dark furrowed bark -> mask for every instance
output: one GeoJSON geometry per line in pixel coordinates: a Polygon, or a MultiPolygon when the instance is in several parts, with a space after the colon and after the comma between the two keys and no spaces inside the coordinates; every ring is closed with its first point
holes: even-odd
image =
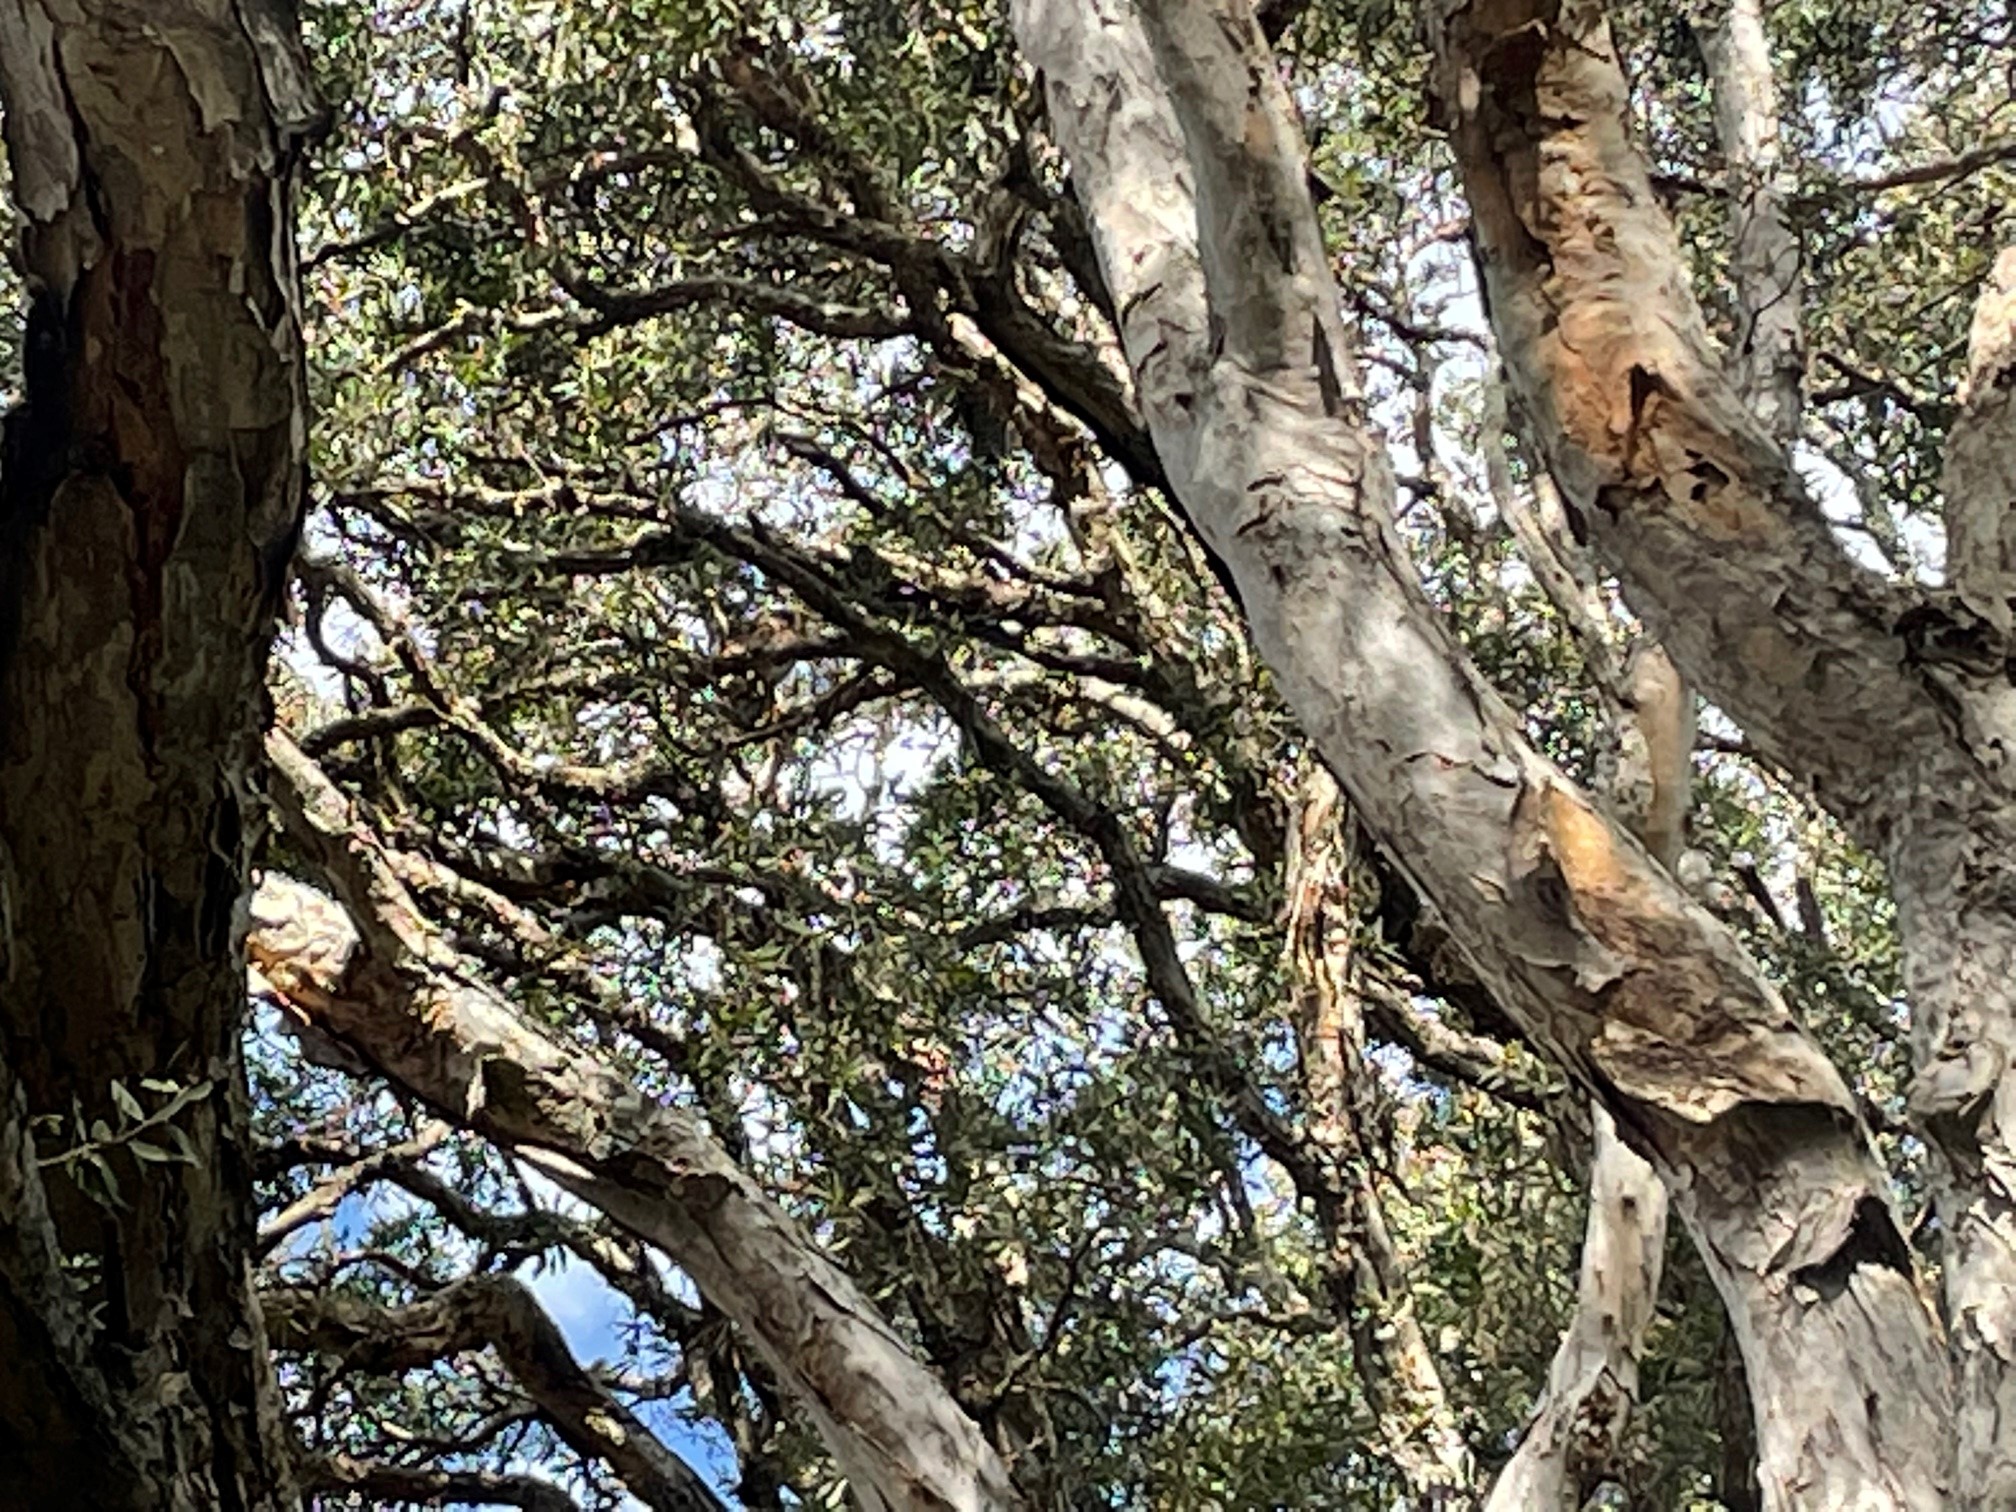
{"type": "Polygon", "coordinates": [[[249,1270],[252,1210],[238,1039],[245,1001],[237,936],[267,642],[301,510],[302,384],[291,229],[294,154],[314,115],[292,22],[269,0],[239,5],[0,3],[0,86],[30,299],[25,403],[8,421],[0,487],[0,1049],[28,1115],[61,1119],[42,1139],[45,1160],[93,1140],[120,1193],[112,1202],[95,1159],[45,1167],[46,1217],[12,1204],[15,1255],[44,1244],[95,1263],[78,1304],[92,1316],[55,1349],[51,1298],[24,1287],[24,1265],[4,1267],[9,1367],[0,1373],[0,1478],[16,1506],[69,1506],[100,1474],[120,1482],[117,1506],[275,1508],[293,1503],[249,1270]],[[137,1159],[115,1087],[158,1106],[142,1079],[198,1090],[174,1115],[191,1160],[137,1159]],[[70,1439],[53,1438],[41,1387],[56,1382],[120,1420],[70,1439]],[[108,1439],[124,1445],[117,1472],[105,1468],[108,1439]]]}

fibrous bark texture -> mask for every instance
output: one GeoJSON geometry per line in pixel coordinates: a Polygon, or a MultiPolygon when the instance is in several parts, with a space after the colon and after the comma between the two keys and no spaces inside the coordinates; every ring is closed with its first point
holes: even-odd
{"type": "MultiPolygon", "coordinates": [[[[1969,424],[1982,401],[1971,396],[1953,438],[1946,511],[1958,550],[1954,593],[1924,594],[1880,581],[1854,565],[1802,487],[1762,394],[1789,358],[1756,371],[1746,347],[1726,372],[1692,293],[1677,239],[1630,132],[1627,87],[1599,0],[1527,0],[1499,5],[1446,0],[1430,9],[1440,99],[1465,183],[1489,312],[1507,366],[1569,503],[1681,670],[1744,726],[1747,738],[1889,864],[1913,1015],[1913,1112],[1934,1148],[1956,1413],[1920,1419],[1955,1424],[1949,1505],[1989,1508],[2016,1504],[2016,1220],[2010,1173],[2016,1162],[2016,913],[2009,858],[2016,849],[2016,796],[2006,755],[2016,744],[2006,589],[1996,582],[2003,514],[1996,433],[1969,424]]],[[[1739,195],[1770,178],[1739,114],[1757,120],[1762,41],[1740,42],[1741,7],[1731,7],[1715,66],[1723,131],[1739,195]]],[[[1761,317],[1770,303],[1767,246],[1783,236],[1753,225],[1751,270],[1737,279],[1739,301],[1761,317]]],[[[1975,371],[2006,322],[2006,295],[1992,279],[1976,334],[1975,371]]],[[[1802,1483],[1773,1484],[1769,1387],[1755,1376],[1768,1506],[1802,1483]]],[[[1922,1431],[1947,1459],[1946,1434],[1922,1431]]]]}
{"type": "Polygon", "coordinates": [[[1589,1211],[1579,1267],[1575,1310],[1550,1366],[1545,1395],[1514,1456],[1493,1483],[1486,1512],[1556,1512],[1583,1507],[1586,1492],[1607,1475],[1637,1393],[1639,1361],[1656,1306],[1666,1232],[1667,1196],[1655,1170],[1620,1141],[1610,1116],[1599,1107],[1594,1112],[1594,1146],[1590,1164],[1589,1211]]]}
{"type": "Polygon", "coordinates": [[[1657,1164],[1713,1272],[1770,1417],[1761,1425],[1775,1506],[1945,1506],[1943,1457],[1920,1425],[1948,1411],[1947,1374],[1886,1186],[1844,1083],[1725,929],[1695,906],[1629,835],[1539,756],[1432,612],[1394,528],[1391,470],[1365,422],[1355,365],[1307,191],[1303,143],[1283,86],[1246,6],[1167,0],[1142,7],[1025,0],[1014,8],[1017,38],[1046,79],[1050,112],[1090,218],[1141,404],[1176,499],[1235,576],[1256,638],[1289,703],[1373,829],[1465,943],[1483,976],[1533,1039],[1599,1097],[1628,1139],[1657,1164]]]}
{"type": "MultiPolygon", "coordinates": [[[[1486,1512],[1580,1508],[1592,1489],[1611,1474],[1638,1390],[1639,1362],[1656,1309],[1667,1233],[1668,1198],[1657,1172],[1619,1137],[1610,1115],[1598,1104],[1593,1108],[1588,1213],[1579,1266],[1575,1308],[1552,1362],[1543,1397],[1514,1456],[1492,1486],[1486,1512]]],[[[1610,806],[1662,867],[1673,869],[1684,843],[1696,726],[1692,693],[1662,650],[1647,643],[1634,650],[1611,700],[1617,707],[1610,806]]]]}
{"type": "Polygon", "coordinates": [[[876,1512],[988,1512],[1022,1505],[1004,1468],[972,1419],[851,1282],[734,1162],[692,1113],[649,1103],[615,1070],[536,1031],[493,991],[465,974],[454,951],[430,930],[374,842],[357,828],[341,795],[284,735],[267,742],[275,763],[275,794],[292,838],[336,886],[354,917],[300,884],[269,877],[256,899],[248,956],[298,1016],[403,1089],[515,1154],[637,1237],[661,1249],[738,1328],[817,1428],[865,1508],[876,1512]]]}
{"type": "Polygon", "coordinates": [[[2005,632],[2016,627],[2016,248],[2007,248],[1997,258],[1976,308],[1970,333],[1968,375],[1960,397],[1962,407],[1949,435],[1945,472],[1948,577],[1966,605],[2005,632]]]}
{"type": "Polygon", "coordinates": [[[1730,365],[1732,381],[1769,432],[1783,444],[1797,440],[1804,396],[1805,357],[1801,310],[1801,258],[1798,242],[1787,219],[1781,182],[1783,155],[1775,82],[1761,0],[1715,0],[1696,15],[1695,30],[1711,77],[1716,133],[1728,169],[1727,197],[1731,226],[1730,278],[1735,290],[1736,321],[1730,365]]]}
{"type": "Polygon", "coordinates": [[[1285,879],[1286,966],[1292,987],[1303,1083],[1312,1112],[1308,1136],[1327,1180],[1316,1200],[1330,1252],[1328,1258],[1338,1312],[1349,1319],[1354,1357],[1387,1453],[1421,1499],[1468,1492],[1474,1473],[1471,1457],[1407,1286],[1404,1267],[1388,1227],[1374,1171],[1375,1144],[1365,1026],[1352,957],[1358,921],[1353,917],[1348,812],[1331,773],[1317,765],[1306,775],[1296,801],[1285,879]]]}
{"type": "Polygon", "coordinates": [[[245,1002],[237,930],[267,639],[300,515],[303,414],[291,217],[295,148],[315,116],[291,19],[274,0],[0,0],[0,89],[29,299],[25,402],[8,420],[0,480],[0,1199],[0,1482],[11,1505],[238,1509],[292,1503],[250,1273],[252,1213],[238,1040],[245,1002]],[[115,1137],[144,1081],[195,1090],[175,1116],[188,1159],[143,1162],[115,1137]],[[45,1161],[112,1133],[97,1157],[36,1168],[23,1117],[59,1119],[40,1152],[45,1161]]]}

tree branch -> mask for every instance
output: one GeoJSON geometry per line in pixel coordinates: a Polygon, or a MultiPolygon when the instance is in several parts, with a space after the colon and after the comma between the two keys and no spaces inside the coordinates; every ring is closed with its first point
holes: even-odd
{"type": "Polygon", "coordinates": [[[929,1498],[981,1510],[1021,1506],[1002,1466],[977,1429],[857,1289],[736,1165],[690,1112],[644,1102],[626,1077],[534,1030],[499,996],[464,972],[456,956],[419,915],[376,842],[356,824],[345,799],[284,735],[269,736],[277,803],[293,840],[342,893],[357,924],[301,886],[270,877],[256,904],[251,958],[298,1010],[385,1075],[459,1124],[498,1142],[640,1239],[660,1247],[746,1335],[812,1421],[869,1507],[905,1509],[929,1498]]]}
{"type": "Polygon", "coordinates": [[[472,1275],[434,1295],[402,1307],[386,1308],[342,1292],[290,1288],[266,1292],[263,1298],[274,1347],[335,1357],[347,1368],[374,1374],[394,1374],[483,1348],[491,1348],[569,1448],[608,1464],[632,1494],[655,1512],[726,1512],[726,1506],[698,1473],[672,1452],[612,1393],[578,1364],[555,1323],[523,1284],[507,1274],[472,1275]]]}
{"type": "MultiPolygon", "coordinates": [[[[1779,1474],[1851,1498],[1880,1483],[1913,1509],[1940,1504],[1939,1458],[1902,1415],[1877,1410],[1882,1392],[1944,1408],[1950,1388],[1932,1322],[1916,1292],[1900,1227],[1847,1086],[1727,930],[1693,903],[1636,842],[1541,757],[1431,608],[1395,530],[1391,467],[1357,411],[1348,353],[1329,332],[1339,303],[1299,173],[1299,128],[1247,7],[1200,0],[1149,0],[1143,16],[1153,47],[1118,0],[1017,0],[1014,28],[1047,87],[1052,118],[1093,221],[1140,400],[1178,499],[1236,576],[1256,640],[1284,694],[1371,828],[1400,857],[1510,1012],[1667,1174],[1739,1330],[1760,1396],[1778,1408],[1765,1426],[1779,1474]],[[1854,1295],[1812,1292],[1793,1277],[1848,1271],[1854,1295]]],[[[1573,79],[1594,63],[1558,52],[1601,43],[1535,26],[1504,38],[1502,55],[1465,74],[1451,100],[1471,113],[1515,76],[1530,102],[1540,61],[1573,79]]],[[[1862,746],[1896,738],[1901,722],[1870,730],[1864,705],[1851,737],[1862,746]]],[[[1769,457],[1769,442],[1738,412],[1743,458],[1769,457]]],[[[1850,643],[1868,649],[1882,625],[1855,619],[1850,643]]],[[[1501,255],[1531,263],[1540,227],[1501,255]]],[[[1899,685],[1893,658],[1869,672],[1879,690],[1899,685]]],[[[1603,406],[1629,390],[1622,369],[1606,375],[1603,406]]],[[[1559,222],[1585,227],[1590,209],[1578,202],[1559,222]]],[[[1481,134],[1488,152],[1522,117],[1481,134]]],[[[1605,96],[1604,131],[1623,129],[1605,96]]],[[[1557,268],[1584,250],[1557,248],[1557,268]]]]}
{"type": "Polygon", "coordinates": [[[1738,329],[1732,360],[1732,383],[1779,445],[1788,448],[1799,436],[1805,373],[1800,247],[1785,213],[1779,108],[1761,0],[1713,0],[1692,23],[1710,73],[1717,135],[1728,169],[1724,184],[1731,218],[1730,274],[1735,288],[1738,329]]]}
{"type": "Polygon", "coordinates": [[[480,1471],[398,1466],[361,1460],[342,1454],[318,1455],[297,1455],[296,1472],[304,1490],[331,1492],[381,1501],[436,1507],[446,1503],[513,1507],[525,1512],[580,1512],[579,1504],[557,1486],[533,1476],[480,1471]]]}
{"type": "MultiPolygon", "coordinates": [[[[1786,452],[1720,369],[1668,220],[1630,135],[1625,84],[1599,0],[1524,0],[1508,8],[1441,0],[1430,10],[1438,90],[1470,203],[1492,322],[1520,399],[1582,529],[1620,574],[1627,598],[1691,682],[1738,719],[1766,757],[1819,793],[1863,837],[1880,846],[1900,764],[1948,749],[1938,701],[1907,668],[1895,627],[1909,600],[1851,562],[1802,486],[1786,452]]],[[[1791,377],[1792,307],[1772,293],[1794,273],[1766,205],[1752,194],[1747,222],[1757,261],[1748,296],[1776,322],[1758,356],[1781,386],[1791,377]]],[[[1757,125],[1740,91],[1730,91],[1727,108],[1757,125]]]]}

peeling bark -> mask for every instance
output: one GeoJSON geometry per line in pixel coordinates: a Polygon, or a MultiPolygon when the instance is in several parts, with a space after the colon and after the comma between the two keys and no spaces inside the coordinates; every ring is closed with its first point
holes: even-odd
{"type": "MultiPolygon", "coordinates": [[[[2016,739],[2007,585],[1998,580],[2008,489],[2006,419],[1975,378],[1949,453],[1948,506],[1957,544],[1956,593],[1923,595],[1883,584],[1852,566],[1792,474],[1788,459],[1715,361],[1668,222],[1629,134],[1624,80],[1597,0],[1443,1],[1430,12],[1440,96],[1466,185],[1492,322],[1529,413],[1538,416],[1549,458],[1595,543],[1684,670],[1740,722],[1762,755],[1787,771],[1889,865],[1913,1013],[1913,1110],[1938,1154],[1936,1197],[1950,1251],[1942,1270],[1959,1411],[1951,1505],[1992,1508],[2016,1504],[2016,1458],[2004,1444],[2016,1419],[2016,1143],[2016,884],[2016,788],[2007,759],[2016,739]]],[[[1974,367],[2006,370],[2008,297],[1999,271],[1983,299],[1974,367]]]]}
{"type": "MultiPolygon", "coordinates": [[[[1935,1198],[1943,1238],[1942,1277],[1957,1390],[1958,1485],[1965,1507],[2016,1506],[2016,886],[2010,859],[2016,852],[2016,802],[1963,786],[1924,820],[1901,833],[1889,859],[1913,1018],[1914,1075],[1908,1103],[1937,1155],[1935,1198]]],[[[1958,597],[1997,628],[2008,628],[2016,585],[2008,543],[2016,540],[2016,298],[2016,248],[2000,253],[1976,306],[1961,411],[1948,442],[1945,477],[1950,566],[1958,597]]],[[[1979,716],[1977,728],[1990,735],[2011,696],[2006,673],[1979,686],[1977,706],[1999,697],[2002,707],[1979,716]]],[[[1994,742],[2000,751],[2016,748],[2007,738],[1994,742]]]]}
{"type": "Polygon", "coordinates": [[[291,224],[294,157],[315,115],[292,22],[273,1],[0,0],[0,92],[29,294],[24,405],[8,418],[0,478],[0,1045],[11,1250],[0,1284],[0,1483],[20,1506],[275,1508],[294,1504],[250,1273],[253,1211],[238,1038],[245,1004],[237,933],[266,646],[301,508],[303,392],[291,224]],[[196,1159],[166,1166],[109,1155],[125,1204],[99,1202],[51,1166],[42,1202],[20,1117],[59,1114],[68,1135],[72,1104],[118,1128],[113,1081],[214,1082],[177,1120],[196,1159]],[[98,1258],[96,1278],[78,1295],[36,1273],[53,1253],[98,1258]]]}
{"type": "Polygon", "coordinates": [[[457,1123],[500,1144],[672,1260],[737,1328],[818,1430],[867,1512],[987,1512],[1022,1506],[1003,1466],[972,1420],[852,1283],[732,1160],[692,1113],[652,1104],[616,1071],[537,1032],[498,994],[465,974],[456,955],[422,919],[382,851],[353,823],[345,799],[284,735],[269,736],[277,799],[294,842],[330,877],[356,920],[297,883],[269,877],[255,902],[249,958],[303,1021],[457,1123]]]}
{"type": "Polygon", "coordinates": [[[1364,1124],[1367,1043],[1351,957],[1357,921],[1351,916],[1347,813],[1330,772],[1314,765],[1304,780],[1290,832],[1285,885],[1286,958],[1295,996],[1294,1013],[1304,1089],[1311,1112],[1307,1133],[1328,1182],[1317,1204],[1329,1247],[1328,1268],[1341,1294],[1334,1298],[1340,1315],[1349,1319],[1358,1379],[1379,1424],[1385,1452],[1403,1472],[1415,1496],[1426,1503],[1471,1488],[1473,1462],[1419,1320],[1384,1214],[1364,1124]]]}
{"type": "Polygon", "coordinates": [[[1734,290],[1737,327],[1730,357],[1731,379],[1763,426],[1780,444],[1788,447],[1798,438],[1804,399],[1805,358],[1801,292],[1801,250],[1784,210],[1780,120],[1762,0],[1714,0],[1695,16],[1694,27],[1711,78],[1716,134],[1725,160],[1731,231],[1729,271],[1734,290]]]}
{"type": "Polygon", "coordinates": [[[1912,1050],[1917,1069],[1908,1088],[1907,1105],[1934,1154],[1933,1197],[1939,1223],[1941,1278],[1956,1391],[1956,1506],[1987,1511],[2016,1505],[2016,1061],[2016,900],[2012,900],[2008,857],[2016,853],[2016,826],[1971,831],[1946,820],[1913,831],[1890,862],[1907,987],[1913,1009],[1912,1050]]]}
{"type": "Polygon", "coordinates": [[[1582,1507],[1587,1492],[1611,1470],[1620,1437],[1637,1396],[1639,1358],[1656,1306],[1666,1228],[1667,1194],[1652,1168],[1621,1142],[1608,1113],[1595,1109],[1587,1227],[1581,1254],[1575,1310],[1551,1364],[1546,1393],[1515,1454],[1493,1484],[1485,1512],[1571,1512],[1582,1507]]]}
{"type": "MultiPolygon", "coordinates": [[[[1642,848],[1538,755],[1428,605],[1395,530],[1391,469],[1365,423],[1355,364],[1306,187],[1303,143],[1283,87],[1246,6],[1158,0],[1138,19],[1118,0],[1019,0],[1012,13],[1019,42],[1045,77],[1051,116],[1089,214],[1141,403],[1176,498],[1237,579],[1256,639],[1286,698],[1372,828],[1446,920],[1521,1028],[1590,1090],[1662,1173],[1716,1278],[1761,1400],[1768,1506],[1944,1507],[1943,1456],[1921,1426],[1948,1413],[1947,1373],[1877,1161],[1843,1082],[1724,928],[1694,905],[1642,848]]],[[[1738,411],[1740,435],[1771,448],[1738,411]]]]}
{"type": "Polygon", "coordinates": [[[1970,334],[1968,372],[1960,394],[1960,409],[1948,438],[1943,482],[1948,578],[1963,603],[2006,634],[2016,627],[2016,246],[1999,254],[1976,306],[1970,334]]]}
{"type": "MultiPolygon", "coordinates": [[[[1692,683],[1739,719],[1765,758],[1793,773],[1877,849],[1900,765],[1947,748],[1941,702],[1907,666],[1906,645],[1894,632],[1909,600],[1853,564],[1803,488],[1763,410],[1722,371],[1675,236],[1628,129],[1627,91],[1599,0],[1522,0],[1500,5],[1441,0],[1429,9],[1438,96],[1465,185],[1488,311],[1510,377],[1581,531],[1620,573],[1626,597],[1692,683]]],[[[1736,207],[1758,265],[1738,296],[1764,321],[1760,379],[1783,385],[1797,313],[1769,293],[1788,255],[1755,193],[1736,207]]],[[[1754,128],[1758,103],[1717,95],[1739,137],[1754,128]]],[[[1768,156],[1735,176],[1767,171],[1768,156]]]]}
{"type": "MultiPolygon", "coordinates": [[[[1614,1122],[1599,1104],[1593,1108],[1588,1219],[1579,1262],[1576,1306],[1551,1363],[1546,1391],[1514,1456],[1493,1484],[1486,1512],[1581,1508],[1588,1493],[1614,1470],[1619,1445],[1637,1399],[1639,1363],[1656,1308],[1666,1240],[1669,1199],[1657,1172],[1619,1138],[1614,1122]]],[[[1610,806],[1662,867],[1672,870],[1684,845],[1696,725],[1691,692],[1660,648],[1644,643],[1636,649],[1620,681],[1610,806]]]]}

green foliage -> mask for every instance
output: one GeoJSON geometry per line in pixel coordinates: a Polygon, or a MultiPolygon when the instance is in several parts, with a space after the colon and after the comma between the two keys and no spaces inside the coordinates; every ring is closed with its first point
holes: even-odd
{"type": "MultiPolygon", "coordinates": [[[[1458,1425],[1487,1469],[1503,1460],[1532,1403],[1572,1295],[1585,1151],[1571,1100],[1548,1091],[1521,1106],[1405,1049],[1404,1023],[1372,1017],[1351,1075],[1374,1135],[1298,1183],[1265,1139],[1311,1148],[1324,1119],[1283,936],[1287,853],[1307,758],[1238,620],[1124,435],[1098,434],[1114,359],[1058,158],[996,6],[768,8],[694,0],[411,0],[307,8],[336,121],[302,212],[316,407],[315,512],[275,683],[282,717],[413,866],[419,900],[526,1012],[610,1059],[646,1098],[693,1108],[850,1271],[983,1423],[1040,1505],[1220,1509],[1396,1506],[1413,1493],[1354,1329],[1349,1260],[1365,1233],[1324,1205],[1364,1184],[1383,1214],[1417,1315],[1458,1425]]],[[[1284,41],[1377,406],[1405,475],[1405,528],[1430,593],[1550,754],[1593,777],[1608,736],[1584,651],[1521,559],[1482,468],[1485,345],[1450,167],[1423,107],[1424,61],[1403,6],[1311,5],[1284,41]]],[[[1867,194],[1852,182],[2008,129],[1986,11],[1864,1],[1773,9],[1811,299],[1815,454],[1901,480],[1909,511],[1937,519],[1937,462],[1972,285],[2007,231],[2008,167],[1867,194]]],[[[1711,720],[1693,835],[1709,893],[1877,1111],[1898,1111],[1905,1018],[1882,878],[1711,720]]],[[[374,1200],[275,1248],[275,1275],[397,1303],[471,1272],[573,1260],[620,1279],[598,1219],[560,1212],[498,1153],[461,1137],[412,1156],[462,1203],[374,1200]]],[[[284,1373],[296,1427],[315,1449],[407,1463],[557,1464],[587,1500],[614,1506],[619,1488],[521,1413],[496,1371],[443,1367],[388,1381],[302,1358],[284,1373]]],[[[838,1472],[714,1313],[663,1277],[628,1289],[628,1381],[726,1435],[749,1505],[839,1505],[838,1472]]],[[[1710,1506],[1732,1430],[1719,1314],[1700,1270],[1677,1251],[1624,1480],[1635,1507],[1710,1506]]],[[[257,1134],[301,1159],[266,1167],[268,1213],[304,1198],[348,1160],[419,1137],[419,1115],[346,1073],[312,1070],[269,1024],[250,1047],[257,1134]]],[[[1619,6],[1644,131],[1714,311],[1727,248],[1704,76],[1688,30],[1664,7],[1619,6]]],[[[1439,990],[1396,920],[1398,882],[1365,855],[1339,922],[1368,1002],[1493,1035],[1439,990]]],[[[1898,519],[1859,520],[1901,575],[1916,570],[1898,519]]],[[[123,1144],[166,1116],[141,1110],[130,1133],[83,1131],[66,1161],[123,1144]]],[[[1885,1136],[1908,1193],[1917,1151],[1885,1136]]]]}

